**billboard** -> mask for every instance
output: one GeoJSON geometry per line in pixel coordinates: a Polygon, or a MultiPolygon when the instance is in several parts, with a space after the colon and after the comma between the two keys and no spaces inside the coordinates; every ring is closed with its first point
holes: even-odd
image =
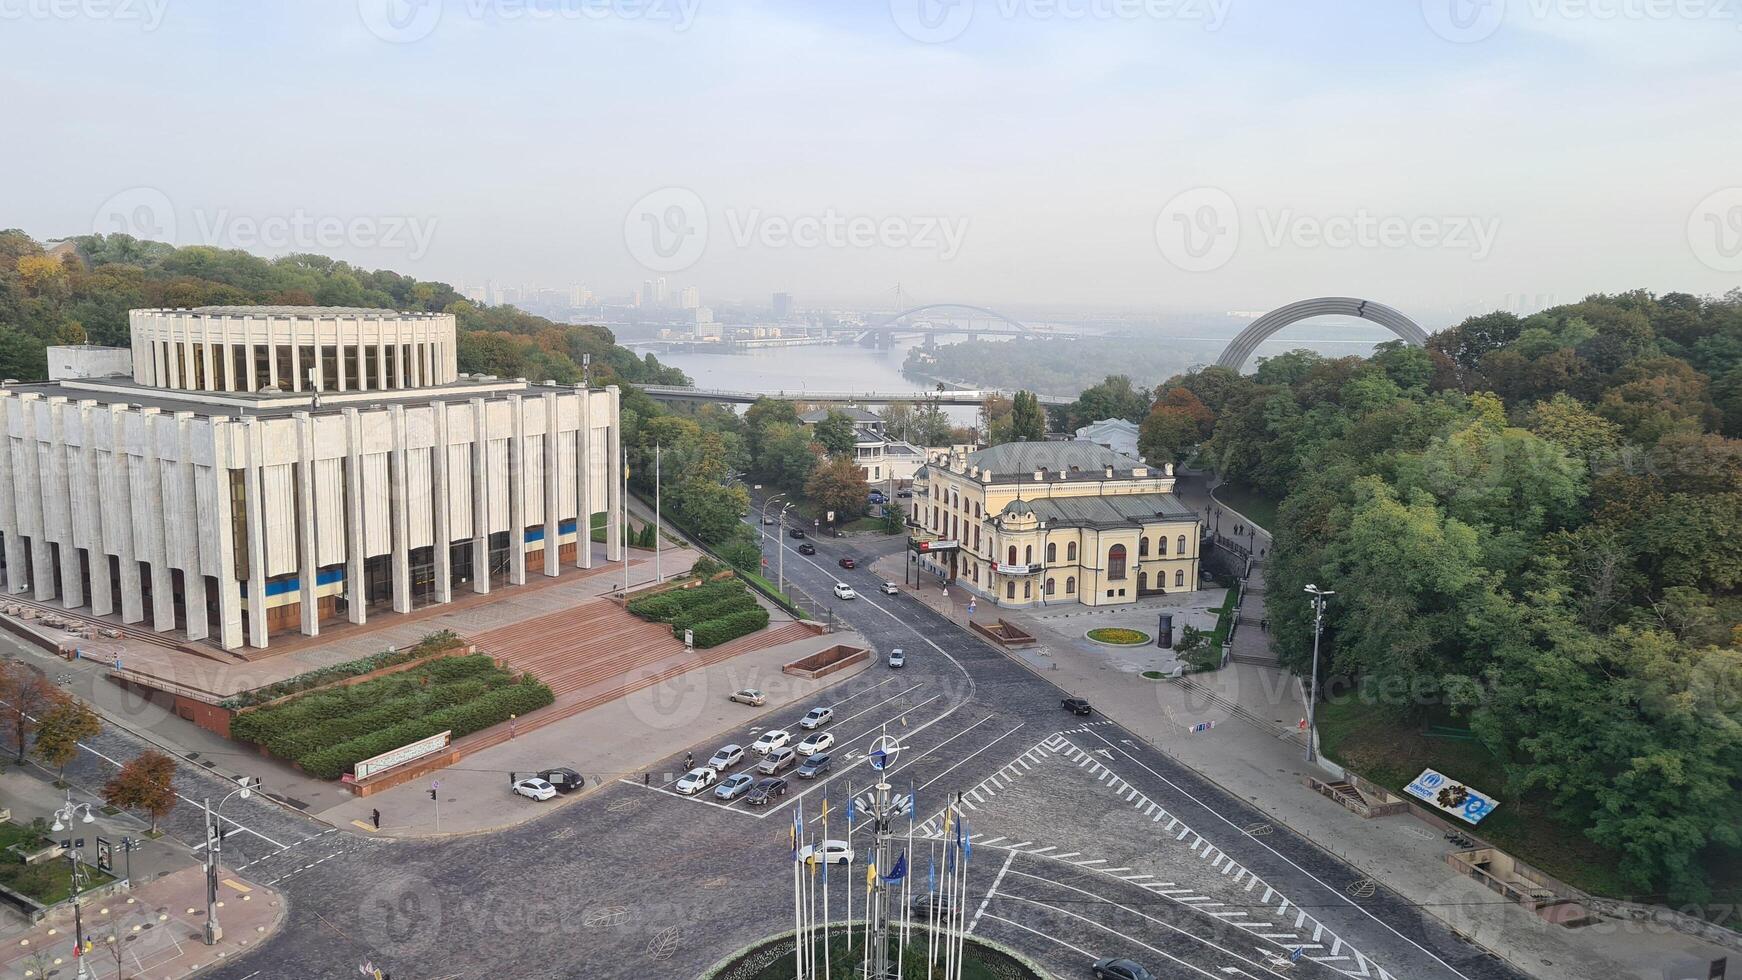
{"type": "Polygon", "coordinates": [[[452,731],[444,731],[401,747],[355,763],[353,767],[353,780],[359,780],[388,769],[440,751],[448,746],[452,731]]]}
{"type": "Polygon", "coordinates": [[[1431,769],[1426,769],[1405,787],[1405,792],[1463,820],[1475,826],[1499,805],[1497,801],[1476,790],[1431,769]]]}

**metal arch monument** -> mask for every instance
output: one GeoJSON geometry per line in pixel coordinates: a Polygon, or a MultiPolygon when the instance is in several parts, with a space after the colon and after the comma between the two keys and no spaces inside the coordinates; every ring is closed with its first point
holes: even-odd
{"type": "Polygon", "coordinates": [[[1291,303],[1263,315],[1238,334],[1218,358],[1217,365],[1238,372],[1260,343],[1282,329],[1298,321],[1318,316],[1333,315],[1353,316],[1384,326],[1406,342],[1416,347],[1426,347],[1427,333],[1409,317],[1393,308],[1369,300],[1346,297],[1320,297],[1291,303]]]}

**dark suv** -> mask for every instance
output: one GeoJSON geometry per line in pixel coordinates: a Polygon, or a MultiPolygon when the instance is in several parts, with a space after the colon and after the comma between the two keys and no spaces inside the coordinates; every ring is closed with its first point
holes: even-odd
{"type": "Polygon", "coordinates": [[[1092,708],[1086,699],[1078,697],[1067,697],[1062,699],[1062,706],[1067,710],[1076,715],[1086,716],[1092,714],[1092,708]]]}

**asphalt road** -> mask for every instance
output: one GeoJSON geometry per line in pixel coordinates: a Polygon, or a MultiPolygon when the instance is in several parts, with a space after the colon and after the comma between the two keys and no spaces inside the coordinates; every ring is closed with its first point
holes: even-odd
{"type": "MultiPolygon", "coordinates": [[[[246,876],[285,890],[290,910],[284,929],[250,955],[212,970],[212,976],[258,980],[353,977],[366,958],[400,979],[692,976],[743,946],[791,926],[789,827],[801,808],[808,831],[820,837],[822,800],[830,799],[830,836],[844,836],[844,803],[872,781],[863,757],[872,739],[886,731],[904,745],[889,781],[917,793],[915,868],[927,857],[945,800],[960,791],[976,847],[970,868],[977,932],[1023,950],[1061,977],[1086,976],[1090,958],[1125,954],[1169,976],[1228,978],[1357,976],[1483,980],[1519,975],[1332,856],[1110,722],[1075,717],[1060,709],[1061,691],[910,597],[878,594],[868,559],[900,547],[900,539],[824,541],[814,559],[787,552],[786,577],[813,597],[827,598],[836,579],[852,583],[862,598],[834,603],[834,611],[883,653],[902,646],[910,659],[900,671],[881,664],[819,694],[817,703],[834,706],[835,770],[814,781],[788,777],[793,791],[763,808],[676,794],[667,780],[623,783],[508,831],[436,842],[388,842],[328,828],[266,802],[235,800],[223,810],[238,821],[224,857],[246,876]],[[855,572],[834,566],[842,553],[865,559],[855,572]]],[[[768,711],[746,707],[741,730],[698,742],[690,751],[699,764],[726,740],[746,746],[768,728],[794,729],[808,705],[768,711]]],[[[854,875],[840,875],[830,900],[842,909],[854,875]]],[[[684,769],[681,752],[654,769],[675,775],[684,769]]],[[[504,777],[502,807],[538,806],[510,795],[504,777]]],[[[682,708],[681,679],[661,700],[682,708]]]]}

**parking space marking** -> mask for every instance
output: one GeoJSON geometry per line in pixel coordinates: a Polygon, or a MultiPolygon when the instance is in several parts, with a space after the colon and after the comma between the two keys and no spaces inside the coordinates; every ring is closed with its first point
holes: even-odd
{"type": "MultiPolygon", "coordinates": [[[[1000,898],[1033,905],[1086,924],[1150,951],[1196,974],[1215,980],[1225,979],[1181,958],[1087,917],[1063,908],[1035,900],[1006,894],[1000,898]]],[[[1283,976],[1243,956],[1196,935],[1092,893],[1083,893],[1130,914],[1137,916],[1215,949],[1248,965],[1283,980],[1283,976]]],[[[1055,882],[1063,887],[1071,888],[1055,882]]]]}
{"type": "Polygon", "coordinates": [[[985,912],[988,905],[996,894],[999,887],[1016,856],[1016,851],[1008,852],[1005,862],[984,895],[980,904],[976,910],[975,914],[966,931],[971,934],[976,928],[981,917],[985,912]]]}

